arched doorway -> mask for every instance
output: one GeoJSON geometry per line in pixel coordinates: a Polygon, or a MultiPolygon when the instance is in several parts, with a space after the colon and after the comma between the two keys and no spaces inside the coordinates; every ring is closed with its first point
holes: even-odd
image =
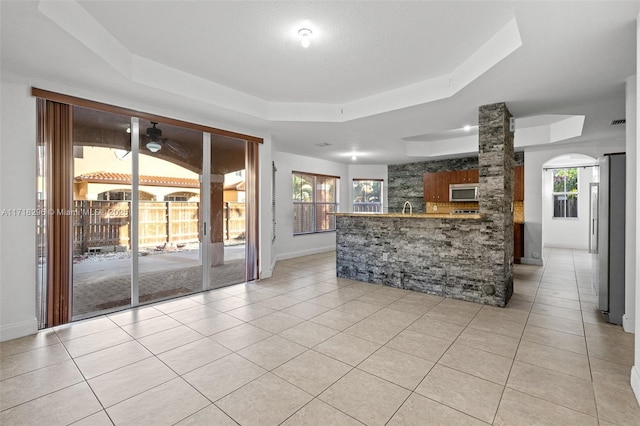
{"type": "Polygon", "coordinates": [[[588,250],[591,236],[591,209],[590,200],[591,184],[598,182],[599,178],[597,160],[587,155],[574,153],[557,156],[545,162],[542,171],[542,248],[566,248],[588,250]]]}

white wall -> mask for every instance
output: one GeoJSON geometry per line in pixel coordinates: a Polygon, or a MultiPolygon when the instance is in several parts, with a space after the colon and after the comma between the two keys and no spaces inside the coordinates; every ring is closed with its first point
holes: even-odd
{"type": "MultiPolygon", "coordinates": [[[[630,378],[631,386],[640,405],[640,343],[639,332],[635,337],[635,344],[634,365],[631,371],[630,378]]],[[[640,137],[639,126],[636,124],[640,122],[640,108],[638,108],[638,102],[639,98],[637,84],[636,83],[634,129],[632,133],[631,138],[635,140],[635,163],[636,171],[640,160],[640,150],[637,148],[640,137]]],[[[636,185],[636,190],[634,195],[636,224],[640,223],[640,210],[638,207],[640,192],[640,173],[636,173],[635,183],[636,185]]],[[[636,19],[636,31],[637,35],[636,52],[636,70],[640,69],[640,14],[636,19]]],[[[635,318],[640,318],[640,280],[635,280],[635,318]]],[[[640,227],[636,226],[635,237],[636,247],[640,247],[640,227]]],[[[636,263],[635,276],[640,278],[640,263],[636,258],[635,263],[636,263]]],[[[629,238],[635,238],[631,234],[629,238]]]]}
{"type": "Polygon", "coordinates": [[[589,247],[589,224],[590,220],[589,213],[589,184],[596,181],[597,175],[594,179],[594,167],[589,167],[586,168],[578,167],[578,218],[553,218],[553,198],[552,194],[553,182],[553,169],[543,171],[542,196],[543,210],[542,219],[543,241],[543,247],[556,247],[582,249],[587,250],[589,247]]]}
{"type": "MultiPolygon", "coordinates": [[[[193,103],[189,103],[192,109],[183,108],[185,99],[165,94],[165,109],[135,99],[123,99],[51,82],[3,72],[0,84],[1,101],[0,120],[1,127],[0,154],[0,209],[35,209],[36,194],[36,100],[29,94],[32,86],[142,111],[253,135],[264,138],[264,142],[260,147],[260,253],[262,277],[270,276],[272,259],[271,232],[271,138],[251,129],[225,127],[216,122],[208,110],[193,111],[193,103]],[[166,109],[171,104],[175,110],[166,109]]],[[[31,216],[17,216],[1,215],[0,223],[0,342],[37,331],[35,298],[36,274],[35,219],[31,216]]]]}
{"type": "Polygon", "coordinates": [[[5,209],[34,209],[36,204],[36,100],[29,96],[29,88],[23,83],[3,79],[0,88],[1,97],[0,184],[0,208],[4,213],[0,217],[0,341],[34,333],[37,329],[35,287],[36,276],[35,243],[35,217],[24,214],[16,216],[7,214],[5,209]]]}
{"type": "Polygon", "coordinates": [[[525,213],[525,233],[524,237],[525,251],[522,263],[542,265],[542,249],[543,245],[542,234],[543,200],[543,164],[553,158],[561,155],[575,153],[589,156],[596,159],[607,153],[625,151],[625,140],[614,140],[605,144],[600,141],[595,141],[578,144],[551,144],[539,147],[528,147],[525,151],[525,199],[524,203],[525,213]]]}
{"type": "Polygon", "coordinates": [[[273,157],[277,168],[276,179],[276,240],[274,246],[276,255],[273,259],[274,264],[278,260],[335,250],[335,232],[331,232],[293,236],[293,206],[292,195],[293,189],[292,172],[297,171],[329,175],[340,177],[340,203],[339,210],[344,212],[349,211],[350,207],[349,189],[350,185],[348,165],[324,160],[280,152],[274,150],[273,157]]]}
{"type": "Polygon", "coordinates": [[[626,105],[625,109],[626,123],[626,196],[625,225],[627,238],[625,240],[625,312],[623,316],[623,327],[626,332],[635,332],[635,318],[636,283],[637,251],[636,242],[634,236],[637,232],[636,214],[637,206],[637,187],[636,183],[637,179],[637,148],[636,129],[637,125],[636,118],[636,107],[637,99],[636,76],[630,76],[626,82],[626,105]]]}
{"type": "Polygon", "coordinates": [[[351,164],[348,168],[349,172],[348,181],[349,192],[348,196],[349,204],[348,210],[344,209],[341,211],[353,211],[353,208],[351,200],[353,200],[353,187],[352,183],[353,179],[383,179],[383,209],[386,214],[388,211],[388,169],[387,165],[369,165],[351,164]]]}

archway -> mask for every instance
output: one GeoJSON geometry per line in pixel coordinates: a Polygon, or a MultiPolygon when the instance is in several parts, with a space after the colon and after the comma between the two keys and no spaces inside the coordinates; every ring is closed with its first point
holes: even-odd
{"type": "Polygon", "coordinates": [[[542,171],[542,248],[566,248],[588,250],[590,238],[590,185],[599,181],[597,159],[583,154],[572,153],[554,157],[543,164],[542,171]]]}

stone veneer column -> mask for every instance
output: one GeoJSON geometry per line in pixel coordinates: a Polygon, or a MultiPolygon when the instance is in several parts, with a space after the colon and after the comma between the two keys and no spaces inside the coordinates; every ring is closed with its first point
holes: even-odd
{"type": "Polygon", "coordinates": [[[479,110],[479,155],[478,159],[479,171],[479,211],[489,220],[486,231],[492,236],[486,241],[486,249],[482,255],[486,259],[488,270],[487,282],[482,289],[488,295],[494,295],[498,306],[505,306],[513,292],[513,179],[514,152],[513,135],[509,127],[511,115],[504,102],[481,106],[479,110]]]}

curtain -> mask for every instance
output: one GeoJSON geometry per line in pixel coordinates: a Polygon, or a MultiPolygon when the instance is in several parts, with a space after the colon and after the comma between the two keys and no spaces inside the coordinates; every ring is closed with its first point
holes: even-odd
{"type": "Polygon", "coordinates": [[[46,199],[45,203],[48,207],[45,213],[43,223],[46,238],[45,263],[49,265],[46,269],[46,328],[70,322],[72,309],[72,295],[71,278],[72,265],[71,248],[72,244],[73,194],[72,190],[73,168],[73,144],[72,140],[73,112],[71,105],[46,100],[38,99],[38,136],[45,168],[48,172],[48,179],[44,180],[46,199]]]}
{"type": "Polygon", "coordinates": [[[246,190],[246,261],[246,281],[258,280],[259,276],[259,174],[259,151],[260,143],[246,141],[246,190]]]}

